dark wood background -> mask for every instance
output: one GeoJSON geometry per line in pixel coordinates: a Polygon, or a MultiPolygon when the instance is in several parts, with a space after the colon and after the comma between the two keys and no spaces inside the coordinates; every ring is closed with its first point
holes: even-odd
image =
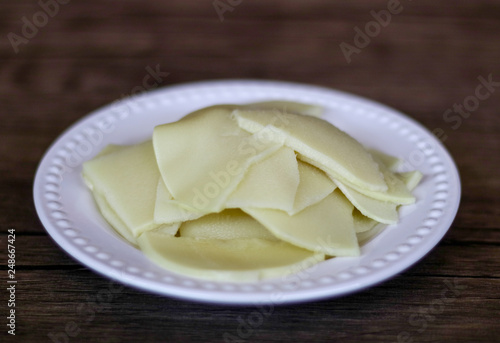
{"type": "Polygon", "coordinates": [[[39,2],[32,0],[0,1],[0,245],[2,284],[0,292],[1,342],[224,342],[224,333],[242,334],[241,341],[258,342],[491,342],[500,341],[500,118],[500,87],[493,88],[490,98],[480,101],[477,109],[459,123],[444,120],[443,113],[473,95],[481,75],[500,82],[500,1],[401,0],[403,10],[348,63],[339,46],[343,42],[353,44],[356,29],[373,20],[370,11],[385,9],[390,1],[372,0],[331,1],[327,0],[232,0],[232,11],[225,12],[221,22],[212,1],[176,0],[163,1],[103,0],[72,1],[59,7],[58,12],[44,25],[39,2]],[[212,306],[162,297],[124,287],[109,299],[97,298],[113,284],[73,260],[50,239],[37,218],[32,199],[32,181],[41,155],[64,129],[89,112],[126,95],[142,83],[146,67],[159,65],[161,70],[169,73],[160,87],[191,81],[234,78],[278,79],[322,85],[362,95],[401,110],[431,129],[440,128],[447,136],[445,143],[459,165],[463,186],[462,202],[457,218],[442,242],[417,265],[381,285],[346,297],[278,308],[257,327],[246,331],[240,325],[255,309],[251,307],[212,306]],[[7,229],[17,230],[17,328],[15,337],[7,336],[7,240],[7,229]],[[32,23],[34,14],[41,26],[36,34],[17,45],[17,54],[10,40],[12,32],[22,39],[23,17],[32,23]],[[451,299],[442,306],[443,292],[452,283],[456,293],[446,293],[451,299]],[[61,335],[67,328],[74,337],[61,335]]]}

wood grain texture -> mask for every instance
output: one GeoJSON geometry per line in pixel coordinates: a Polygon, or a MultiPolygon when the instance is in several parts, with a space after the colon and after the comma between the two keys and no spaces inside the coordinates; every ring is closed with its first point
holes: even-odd
{"type": "MultiPolygon", "coordinates": [[[[8,336],[2,323],[1,342],[66,342],[62,334],[68,325],[74,329],[74,337],[67,337],[68,342],[225,342],[236,336],[242,342],[497,342],[500,336],[500,243],[500,87],[494,88],[489,98],[480,102],[478,108],[459,123],[445,118],[444,113],[474,94],[480,76],[500,82],[500,0],[465,1],[400,1],[404,9],[348,63],[339,46],[343,41],[353,45],[356,27],[362,28],[373,18],[369,11],[386,9],[388,1],[376,0],[329,1],[325,0],[244,0],[220,20],[211,1],[177,0],[170,1],[92,0],[61,5],[57,14],[15,53],[7,35],[11,32],[22,36],[23,16],[30,20],[42,9],[36,0],[0,1],[0,251],[2,262],[7,260],[7,228],[17,229],[17,337],[8,336]],[[273,308],[255,328],[240,327],[257,308],[206,305],[153,295],[111,282],[74,261],[53,242],[39,222],[32,201],[32,184],[37,165],[49,145],[69,126],[96,108],[126,96],[142,83],[146,67],[158,66],[169,74],[158,86],[162,87],[191,81],[240,78],[271,79],[309,83],[359,94],[402,111],[432,130],[438,128],[448,136],[444,142],[460,169],[463,191],[459,213],[443,241],[417,264],[396,277],[370,289],[341,298],[273,308]]],[[[3,263],[0,272],[5,283],[7,264],[3,263]]],[[[7,292],[1,291],[0,304],[6,304],[7,292]]],[[[7,312],[7,305],[1,305],[2,318],[7,312]]]]}

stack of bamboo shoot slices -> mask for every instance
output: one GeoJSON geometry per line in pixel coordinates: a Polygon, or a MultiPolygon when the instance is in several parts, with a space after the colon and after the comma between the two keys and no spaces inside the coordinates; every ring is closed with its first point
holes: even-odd
{"type": "Polygon", "coordinates": [[[395,173],[398,159],[376,151],[366,149],[352,137],[320,118],[321,107],[289,102],[269,102],[242,106],[232,105],[213,106],[193,112],[176,122],[157,126],[150,141],[131,146],[108,146],[98,156],[84,164],[83,176],[94,197],[99,210],[112,227],[126,239],[137,246],[153,261],[171,271],[195,277],[227,281],[252,281],[289,274],[334,256],[359,256],[361,243],[380,231],[379,223],[393,224],[398,222],[398,206],[415,203],[411,190],[416,187],[422,176],[418,171],[395,173]]]}

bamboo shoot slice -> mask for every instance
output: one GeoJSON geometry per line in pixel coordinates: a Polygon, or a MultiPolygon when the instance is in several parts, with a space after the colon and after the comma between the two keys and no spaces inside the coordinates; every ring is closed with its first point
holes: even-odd
{"type": "Polygon", "coordinates": [[[156,197],[156,191],[159,175],[155,157],[150,140],[140,144],[126,147],[93,159],[84,163],[83,168],[83,174],[85,178],[91,185],[91,189],[102,196],[110,207],[127,227],[132,235],[136,237],[146,230],[150,230],[156,227],[153,214],[156,197]]]}
{"type": "Polygon", "coordinates": [[[244,208],[243,210],[254,218],[266,227],[277,237],[288,243],[313,251],[319,251],[327,255],[336,256],[359,256],[359,248],[354,230],[352,214],[353,206],[340,192],[336,190],[321,201],[292,216],[283,211],[268,209],[264,209],[244,208]]]}
{"type": "Polygon", "coordinates": [[[299,171],[295,154],[293,150],[286,147],[282,147],[271,155],[249,167],[247,172],[235,190],[230,196],[226,204],[226,208],[240,208],[244,207],[265,208],[277,209],[289,212],[293,210],[297,189],[299,185],[299,171]]]}
{"type": "Polygon", "coordinates": [[[396,176],[405,184],[407,188],[411,191],[416,188],[418,184],[419,184],[423,177],[423,175],[420,171],[416,170],[414,171],[413,171],[397,173],[396,176]]]}
{"type": "Polygon", "coordinates": [[[385,227],[385,225],[377,223],[378,225],[373,226],[370,230],[358,233],[356,235],[360,246],[362,246],[381,232],[385,227]]]}
{"type": "Polygon", "coordinates": [[[317,105],[296,102],[288,101],[265,101],[263,102],[253,103],[245,105],[244,108],[253,109],[261,109],[274,110],[284,112],[289,112],[304,115],[308,115],[316,117],[321,117],[325,108],[317,105]]]}
{"type": "Polygon", "coordinates": [[[288,213],[289,215],[293,215],[314,204],[322,200],[335,190],[336,186],[324,172],[309,164],[298,160],[298,167],[300,180],[295,197],[293,211],[288,213]]]}
{"type": "Polygon", "coordinates": [[[136,240],[130,229],[126,226],[119,216],[113,211],[104,197],[97,192],[93,192],[93,196],[101,214],[107,222],[111,225],[113,229],[129,242],[135,245],[136,244],[136,240]]]}
{"type": "Polygon", "coordinates": [[[387,224],[393,224],[397,223],[398,219],[397,204],[392,203],[379,200],[369,197],[351,188],[346,186],[338,180],[333,180],[338,187],[354,206],[364,215],[379,222],[387,224]]]}
{"type": "Polygon", "coordinates": [[[155,205],[154,210],[154,221],[157,223],[169,224],[191,220],[193,220],[202,217],[204,213],[197,211],[191,211],[179,205],[179,203],[175,202],[170,192],[164,183],[162,178],[159,177],[157,188],[155,205]]]}
{"type": "Polygon", "coordinates": [[[354,209],[353,214],[354,225],[354,229],[357,234],[363,232],[369,231],[370,230],[378,224],[380,223],[370,218],[365,216],[360,212],[356,209],[354,209]]]}
{"type": "Polygon", "coordinates": [[[377,160],[385,165],[390,171],[395,172],[397,168],[397,167],[404,161],[398,158],[387,154],[375,149],[367,149],[372,155],[377,160]]]}
{"type": "Polygon", "coordinates": [[[257,238],[224,240],[212,239],[199,239],[188,237],[175,237],[151,231],[145,233],[138,238],[138,244],[146,256],[159,265],[173,272],[194,277],[218,281],[248,282],[257,281],[267,278],[284,276],[321,261],[326,257],[322,254],[309,251],[283,242],[257,238]]]}
{"type": "Polygon", "coordinates": [[[191,221],[184,222],[180,229],[180,236],[202,239],[219,239],[223,240],[234,239],[247,239],[254,238],[265,239],[274,241],[278,240],[269,230],[253,218],[239,209],[228,209],[219,213],[209,214],[198,219],[191,221]]]}
{"type": "MultiPolygon", "coordinates": [[[[345,188],[360,193],[369,198],[385,202],[390,202],[397,205],[406,204],[412,204],[415,202],[415,198],[402,180],[393,173],[376,157],[374,158],[379,164],[380,169],[383,175],[384,180],[388,187],[387,191],[383,192],[377,192],[363,189],[351,184],[342,183],[345,188]]],[[[333,174],[330,178],[334,178],[333,174]]],[[[349,193],[355,194],[353,191],[349,193]]]]}
{"type": "Polygon", "coordinates": [[[275,112],[267,111],[234,110],[234,114],[240,127],[252,133],[256,133],[265,127],[272,128],[275,133],[274,137],[278,140],[284,140],[285,144],[300,154],[308,158],[308,162],[341,180],[345,180],[362,188],[377,191],[386,191],[387,187],[377,165],[371,156],[360,143],[328,122],[315,117],[286,113],[282,113],[279,117],[275,112]]]}

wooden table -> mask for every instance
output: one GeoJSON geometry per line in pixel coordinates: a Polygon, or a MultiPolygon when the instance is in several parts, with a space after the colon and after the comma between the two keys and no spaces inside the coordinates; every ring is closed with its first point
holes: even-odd
{"type": "Polygon", "coordinates": [[[500,341],[500,119],[500,2],[491,0],[465,1],[394,1],[261,0],[173,1],[91,0],[83,2],[18,0],[0,2],[0,181],[2,286],[1,296],[2,342],[224,342],[225,332],[248,342],[491,342],[500,341]],[[363,95],[401,110],[441,136],[460,169],[463,189],[462,204],[453,226],[440,244],[415,266],[380,285],[349,296],[310,303],[278,307],[255,328],[246,329],[241,325],[255,309],[251,307],[217,306],[182,301],[116,285],[73,260],[51,240],[37,218],[32,199],[32,179],[43,153],[62,131],[94,109],[141,89],[148,67],[170,73],[148,88],[201,80],[237,78],[274,79],[321,85],[363,95]],[[16,337],[7,334],[7,235],[10,228],[16,231],[16,337]],[[491,78],[488,91],[475,92],[481,80],[491,78]],[[118,290],[109,298],[99,297],[112,287],[118,290]],[[455,290],[444,303],[442,294],[451,287],[455,290]],[[460,115],[458,104],[470,109],[460,115]],[[383,25],[374,23],[377,16],[383,25]]]}

